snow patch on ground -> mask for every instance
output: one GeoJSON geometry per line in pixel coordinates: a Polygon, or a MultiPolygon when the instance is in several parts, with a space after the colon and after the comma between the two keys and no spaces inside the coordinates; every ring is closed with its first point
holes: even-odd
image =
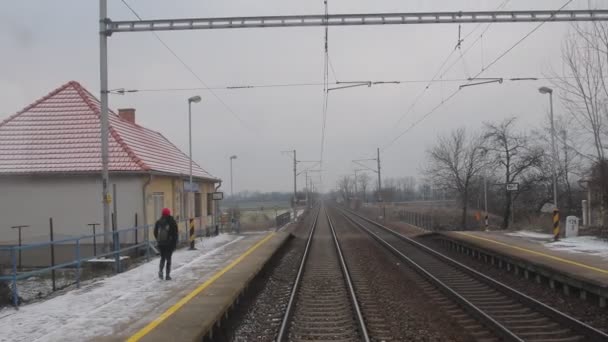
{"type": "Polygon", "coordinates": [[[553,235],[540,233],[529,231],[519,231],[512,233],[507,233],[506,235],[523,238],[529,241],[540,243],[545,247],[557,251],[562,251],[572,253],[595,255],[608,260],[608,242],[599,238],[591,236],[582,236],[566,238],[563,238],[556,242],[553,241],[553,235]]]}
{"type": "Polygon", "coordinates": [[[535,232],[522,230],[523,231],[519,231],[511,233],[507,233],[506,235],[518,237],[528,238],[536,240],[552,240],[554,235],[548,234],[535,232]]]}
{"type": "Polygon", "coordinates": [[[111,336],[116,333],[115,326],[139,319],[161,305],[171,300],[172,294],[190,286],[194,286],[221,266],[242,251],[226,247],[248,237],[223,234],[218,236],[196,241],[196,252],[185,249],[178,250],[173,254],[172,281],[162,281],[157,278],[158,266],[158,258],[128,271],[108,278],[94,280],[77,289],[45,301],[22,306],[18,311],[12,308],[0,309],[0,341],[57,341],[88,340],[101,336],[111,336]]]}
{"type": "Polygon", "coordinates": [[[608,259],[608,243],[601,239],[590,236],[580,236],[560,240],[560,241],[550,243],[546,243],[545,246],[554,250],[564,251],[574,253],[581,253],[599,256],[605,259],[608,259]]]}

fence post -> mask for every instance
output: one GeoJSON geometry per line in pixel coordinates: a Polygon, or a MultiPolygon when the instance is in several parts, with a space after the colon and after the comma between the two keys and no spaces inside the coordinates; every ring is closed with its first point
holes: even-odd
{"type": "Polygon", "coordinates": [[[144,239],[146,247],[146,260],[149,261],[150,259],[150,250],[149,231],[149,225],[145,225],[144,228],[144,239]]]}
{"type": "Polygon", "coordinates": [[[139,214],[135,213],[135,244],[136,246],[138,243],[138,215],[139,214]]]}
{"type": "Polygon", "coordinates": [[[117,230],[114,230],[113,234],[114,244],[114,251],[116,268],[116,272],[119,273],[121,272],[120,257],[120,250],[119,235],[117,230]]]}
{"type": "Polygon", "coordinates": [[[52,276],[52,291],[55,292],[56,290],[56,276],[54,267],[55,265],[55,253],[53,223],[53,217],[49,218],[50,236],[51,246],[50,244],[51,254],[51,265],[53,268],[51,272],[52,276]]]}
{"type": "Polygon", "coordinates": [[[17,265],[15,247],[11,248],[12,270],[12,289],[13,293],[12,295],[13,299],[13,303],[15,307],[18,307],[19,303],[19,298],[17,286],[17,265]]]}
{"type": "Polygon", "coordinates": [[[80,240],[79,238],[76,242],[76,255],[77,265],[76,278],[76,282],[77,288],[80,288],[80,279],[81,267],[80,248],[80,240]]]}

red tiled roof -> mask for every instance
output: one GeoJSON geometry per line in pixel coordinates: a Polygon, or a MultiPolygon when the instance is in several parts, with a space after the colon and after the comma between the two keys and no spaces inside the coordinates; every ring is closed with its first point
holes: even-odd
{"type": "MultiPolygon", "coordinates": [[[[0,174],[66,173],[101,172],[101,141],[100,102],[77,82],[72,81],[57,89],[0,123],[0,174]]],[[[189,174],[189,158],[161,134],[125,120],[111,111],[109,115],[110,133],[109,141],[110,155],[109,171],[114,172],[157,172],[184,175],[189,174]]],[[[194,162],[193,173],[194,177],[215,178],[194,162]]]]}

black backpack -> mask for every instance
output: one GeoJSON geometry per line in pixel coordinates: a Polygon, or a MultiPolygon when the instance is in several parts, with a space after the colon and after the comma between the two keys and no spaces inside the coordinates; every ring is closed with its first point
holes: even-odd
{"type": "Polygon", "coordinates": [[[168,244],[170,239],[170,227],[168,222],[164,221],[160,223],[157,236],[157,242],[160,244],[168,244]]]}

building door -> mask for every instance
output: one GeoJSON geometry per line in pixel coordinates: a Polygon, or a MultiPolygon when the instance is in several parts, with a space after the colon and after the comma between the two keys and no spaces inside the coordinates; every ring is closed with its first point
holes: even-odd
{"type": "Polygon", "coordinates": [[[164,193],[156,192],[152,194],[153,199],[154,213],[154,220],[158,220],[161,216],[162,214],[162,210],[164,207],[164,193]]]}
{"type": "Polygon", "coordinates": [[[194,204],[195,208],[194,209],[195,217],[197,218],[201,218],[202,216],[202,199],[201,194],[202,193],[198,192],[194,194],[194,204]]]}

